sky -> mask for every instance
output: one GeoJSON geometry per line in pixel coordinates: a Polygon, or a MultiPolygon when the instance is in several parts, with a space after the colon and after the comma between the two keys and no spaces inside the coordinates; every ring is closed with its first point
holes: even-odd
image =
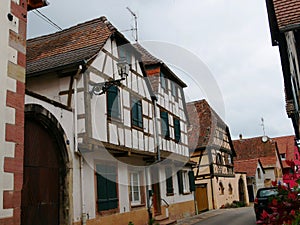
{"type": "MultiPolygon", "coordinates": [[[[241,133],[246,138],[264,135],[261,118],[263,118],[265,134],[270,137],[275,137],[294,134],[291,121],[286,115],[285,107],[283,80],[278,47],[272,47],[266,9],[265,0],[154,0],[150,1],[142,0],[90,0],[84,3],[78,0],[48,0],[50,5],[39,10],[62,28],[67,28],[105,15],[109,21],[131,41],[134,42],[134,33],[126,30],[133,28],[134,22],[133,17],[125,7],[129,7],[138,17],[138,41],[158,58],[163,59],[188,86],[185,90],[186,101],[193,101],[205,98],[229,127],[233,139],[237,139],[241,133]]],[[[58,31],[31,11],[28,16],[28,38],[31,38],[58,31]]]]}

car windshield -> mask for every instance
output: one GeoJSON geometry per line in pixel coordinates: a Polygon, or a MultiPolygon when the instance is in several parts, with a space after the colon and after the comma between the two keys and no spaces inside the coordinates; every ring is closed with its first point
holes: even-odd
{"type": "Polygon", "coordinates": [[[277,195],[278,193],[277,189],[267,189],[265,190],[260,190],[259,194],[258,192],[259,197],[267,197],[277,195]]]}

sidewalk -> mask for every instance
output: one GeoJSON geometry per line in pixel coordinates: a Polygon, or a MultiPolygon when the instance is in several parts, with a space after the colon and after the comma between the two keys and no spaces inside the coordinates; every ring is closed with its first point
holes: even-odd
{"type": "Polygon", "coordinates": [[[177,221],[177,225],[192,225],[204,219],[206,219],[214,216],[219,215],[225,212],[226,212],[227,209],[215,209],[217,210],[212,210],[205,212],[199,214],[194,216],[182,219],[177,221]]]}

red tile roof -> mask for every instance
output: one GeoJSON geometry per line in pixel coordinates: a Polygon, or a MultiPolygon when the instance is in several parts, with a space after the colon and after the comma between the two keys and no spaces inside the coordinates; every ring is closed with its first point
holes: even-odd
{"type": "Polygon", "coordinates": [[[203,100],[196,101],[187,103],[187,108],[190,124],[191,124],[189,130],[188,134],[189,148],[193,150],[201,148],[205,148],[214,144],[214,137],[216,136],[217,128],[221,128],[225,130],[229,139],[229,143],[231,146],[231,151],[235,154],[230,135],[228,127],[215,111],[211,108],[207,101],[203,99],[203,100]]]}
{"type": "Polygon", "coordinates": [[[270,139],[266,142],[262,142],[262,137],[256,137],[254,138],[244,139],[234,140],[233,142],[234,148],[236,152],[236,159],[237,161],[241,160],[260,159],[262,164],[264,168],[271,167],[275,167],[277,159],[276,154],[277,151],[276,142],[271,139],[270,139]]]}
{"type": "Polygon", "coordinates": [[[52,34],[28,40],[27,43],[27,66],[26,71],[28,75],[51,69],[68,65],[79,62],[79,61],[88,60],[95,56],[99,52],[106,42],[107,40],[116,30],[105,17],[100,17],[100,18],[92,20],[52,34]]]}
{"type": "Polygon", "coordinates": [[[247,174],[247,176],[254,177],[256,174],[257,166],[259,162],[259,159],[255,158],[253,159],[244,160],[234,161],[234,171],[237,172],[246,172],[247,174]]]}
{"type": "Polygon", "coordinates": [[[273,0],[274,8],[279,30],[283,31],[288,29],[291,28],[299,27],[300,25],[300,1],[298,0],[273,0]]]}
{"type": "MultiPolygon", "coordinates": [[[[274,138],[272,138],[277,144],[280,155],[281,154],[285,153],[286,155],[286,160],[294,160],[294,155],[295,147],[295,136],[291,135],[293,136],[286,136],[274,138]]],[[[291,167],[285,162],[287,161],[283,160],[282,159],[283,167],[286,168],[291,167]]]]}

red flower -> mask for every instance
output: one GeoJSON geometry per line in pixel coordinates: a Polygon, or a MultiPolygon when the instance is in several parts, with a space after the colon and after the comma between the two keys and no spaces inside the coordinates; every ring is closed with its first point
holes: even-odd
{"type": "Polygon", "coordinates": [[[295,210],[291,210],[290,214],[293,216],[295,216],[296,212],[295,214],[295,210]]]}
{"type": "Polygon", "coordinates": [[[278,204],[277,198],[276,200],[275,197],[272,201],[272,205],[275,206],[279,205],[278,204]]]}

